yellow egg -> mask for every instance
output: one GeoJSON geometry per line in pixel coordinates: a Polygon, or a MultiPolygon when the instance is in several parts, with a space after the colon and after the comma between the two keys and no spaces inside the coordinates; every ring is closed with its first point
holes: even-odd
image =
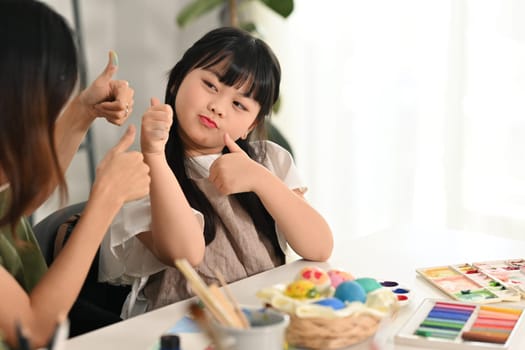
{"type": "Polygon", "coordinates": [[[291,283],[287,286],[285,291],[285,295],[292,298],[301,299],[310,299],[315,298],[319,296],[319,294],[316,288],[315,284],[310,281],[304,280],[298,280],[291,283]]]}

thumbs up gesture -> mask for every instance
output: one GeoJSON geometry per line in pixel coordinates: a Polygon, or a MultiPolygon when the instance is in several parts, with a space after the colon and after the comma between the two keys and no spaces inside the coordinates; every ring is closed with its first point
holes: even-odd
{"type": "Polygon", "coordinates": [[[121,125],[125,122],[127,118],[132,112],[134,91],[125,80],[112,80],[118,69],[118,57],[114,51],[110,51],[108,62],[104,70],[91,85],[81,92],[80,97],[81,101],[89,114],[93,119],[97,117],[104,117],[110,122],[117,125],[121,125]]]}
{"type": "Polygon", "coordinates": [[[150,107],[145,113],[142,118],[141,137],[141,149],[144,154],[164,154],[164,149],[169,136],[169,132],[173,119],[173,111],[170,105],[165,104],[161,104],[157,98],[151,98],[150,107]]]}
{"type": "Polygon", "coordinates": [[[221,156],[213,162],[210,168],[209,179],[221,194],[227,195],[237,193],[254,191],[256,183],[261,170],[265,169],[264,167],[250,158],[235,142],[226,132],[224,139],[225,145],[232,152],[221,156]]]}
{"type": "Polygon", "coordinates": [[[135,125],[130,125],[120,140],[106,155],[102,161],[97,165],[96,178],[92,188],[92,194],[102,193],[107,196],[107,200],[116,200],[120,206],[125,202],[141,198],[149,193],[150,176],[149,175],[149,167],[144,163],[142,153],[135,151],[129,151],[128,149],[133,143],[136,133],[135,125]]]}

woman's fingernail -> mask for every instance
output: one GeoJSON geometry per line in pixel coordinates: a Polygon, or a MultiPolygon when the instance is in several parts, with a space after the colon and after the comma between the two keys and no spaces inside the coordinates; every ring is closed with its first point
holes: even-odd
{"type": "Polygon", "coordinates": [[[119,64],[118,56],[116,52],[112,50],[111,49],[110,54],[112,63],[114,66],[118,66],[119,64]]]}

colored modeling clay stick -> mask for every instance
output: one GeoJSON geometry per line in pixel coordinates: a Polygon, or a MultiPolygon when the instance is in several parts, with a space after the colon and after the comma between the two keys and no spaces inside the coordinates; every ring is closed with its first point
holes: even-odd
{"type": "Polygon", "coordinates": [[[486,332],[490,332],[504,334],[510,334],[512,330],[504,329],[498,329],[487,327],[473,327],[469,330],[471,331],[486,332]]]}
{"type": "Polygon", "coordinates": [[[444,311],[460,313],[470,314],[474,311],[471,309],[459,308],[455,308],[444,306],[437,305],[432,308],[432,310],[435,310],[444,311]]]}
{"type": "Polygon", "coordinates": [[[455,339],[458,335],[459,333],[455,331],[450,331],[434,329],[429,329],[422,327],[415,331],[415,335],[426,337],[444,338],[447,339],[455,339]]]}
{"type": "Polygon", "coordinates": [[[480,305],[480,310],[485,311],[489,311],[503,313],[508,314],[521,315],[522,311],[522,310],[510,308],[506,308],[500,307],[490,306],[482,305],[481,307],[480,305]]]}
{"type": "Polygon", "coordinates": [[[461,320],[457,320],[445,319],[428,317],[422,322],[428,321],[439,322],[444,322],[457,325],[464,325],[465,323],[465,322],[461,320]]]}
{"type": "Polygon", "coordinates": [[[468,309],[455,308],[442,306],[435,306],[431,309],[434,311],[439,311],[454,312],[460,314],[468,315],[472,314],[472,310],[468,309]]]}
{"type": "Polygon", "coordinates": [[[474,341],[503,344],[508,340],[508,334],[501,334],[494,332],[487,332],[471,331],[463,332],[461,336],[463,340],[474,341]]]}
{"type": "Polygon", "coordinates": [[[506,331],[510,333],[514,327],[495,325],[475,325],[469,330],[475,331],[479,329],[480,328],[489,328],[495,330],[502,330],[506,331]]]}
{"type": "Polygon", "coordinates": [[[464,317],[468,318],[473,313],[471,312],[465,312],[452,310],[440,309],[433,309],[429,312],[435,314],[450,315],[456,317],[464,317]]]}
{"type": "Polygon", "coordinates": [[[444,302],[436,302],[435,307],[441,306],[449,308],[456,309],[471,310],[473,311],[476,307],[475,305],[459,304],[450,303],[444,302]]]}
{"type": "Polygon", "coordinates": [[[457,313],[449,312],[431,311],[428,315],[427,317],[433,318],[437,318],[447,320],[454,320],[467,321],[470,317],[470,315],[468,315],[457,313]]]}
{"type": "Polygon", "coordinates": [[[460,330],[464,327],[464,323],[458,323],[442,321],[432,321],[426,320],[422,322],[420,326],[423,327],[436,328],[441,329],[456,330],[460,330]]]}
{"type": "Polygon", "coordinates": [[[519,320],[515,318],[512,318],[504,317],[508,315],[503,314],[499,315],[490,315],[490,317],[486,317],[488,316],[477,314],[479,315],[475,318],[478,320],[489,321],[493,320],[500,321],[507,323],[515,323],[519,320]]]}
{"type": "Polygon", "coordinates": [[[505,328],[512,329],[516,323],[515,321],[497,320],[492,320],[476,319],[474,323],[473,327],[482,327],[487,326],[497,328],[505,328]]]}
{"type": "Polygon", "coordinates": [[[480,311],[478,314],[478,318],[495,319],[499,319],[512,320],[516,321],[518,320],[520,316],[518,315],[502,313],[484,311],[480,311]]]}

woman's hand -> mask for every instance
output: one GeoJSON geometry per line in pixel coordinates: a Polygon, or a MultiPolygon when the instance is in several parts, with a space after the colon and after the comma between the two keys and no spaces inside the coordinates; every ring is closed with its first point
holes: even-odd
{"type": "Polygon", "coordinates": [[[161,104],[157,98],[151,98],[151,106],[145,113],[142,118],[141,135],[141,149],[144,154],[157,154],[164,155],[165,146],[169,136],[169,132],[173,119],[173,112],[171,106],[165,104],[161,104]]]}
{"type": "Polygon", "coordinates": [[[92,84],[80,93],[79,99],[88,116],[93,120],[97,117],[101,117],[105,118],[111,123],[121,126],[132,112],[134,91],[125,80],[114,80],[112,79],[118,68],[118,59],[115,51],[110,51],[108,64],[104,70],[92,84]]]}
{"type": "Polygon", "coordinates": [[[99,164],[97,168],[96,177],[93,187],[92,193],[103,193],[107,196],[107,200],[116,200],[116,204],[120,206],[125,202],[138,199],[148,194],[150,181],[149,168],[144,162],[142,153],[135,151],[126,151],[132,144],[134,140],[136,132],[134,125],[130,125],[118,144],[113,147],[99,164]]]}

